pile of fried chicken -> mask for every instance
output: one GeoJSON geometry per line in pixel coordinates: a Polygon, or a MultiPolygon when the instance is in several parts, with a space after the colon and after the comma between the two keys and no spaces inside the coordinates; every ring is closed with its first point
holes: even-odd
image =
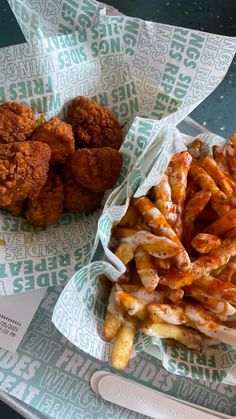
{"type": "Polygon", "coordinates": [[[113,187],[118,179],[122,166],[122,157],[118,150],[122,143],[122,137],[121,126],[110,110],[103,107],[87,97],[79,96],[71,101],[68,108],[68,114],[66,123],[55,116],[44,124],[39,123],[32,109],[16,102],[6,102],[0,105],[0,208],[7,210],[15,216],[24,215],[30,223],[36,226],[45,226],[56,222],[64,210],[71,212],[84,212],[88,213],[98,208],[104,195],[104,191],[113,187]]]}

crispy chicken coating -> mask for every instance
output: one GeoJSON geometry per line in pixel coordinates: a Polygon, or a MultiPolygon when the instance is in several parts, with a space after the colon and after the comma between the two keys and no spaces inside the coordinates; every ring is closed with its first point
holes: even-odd
{"type": "Polygon", "coordinates": [[[10,213],[15,216],[18,216],[23,215],[24,206],[25,202],[25,200],[22,200],[18,201],[14,201],[8,206],[2,208],[6,210],[10,213]]]}
{"type": "Polygon", "coordinates": [[[62,171],[61,176],[64,186],[64,208],[73,213],[80,212],[84,212],[89,213],[93,211],[99,207],[104,194],[101,192],[93,192],[90,190],[77,183],[74,178],[69,167],[64,167],[62,171]]]}
{"type": "Polygon", "coordinates": [[[63,164],[66,160],[75,150],[75,144],[73,132],[71,125],[67,124],[56,117],[54,117],[39,127],[33,134],[31,138],[32,141],[40,141],[48,144],[51,149],[51,156],[50,165],[63,164]]]}
{"type": "Polygon", "coordinates": [[[0,105],[0,143],[11,143],[17,141],[23,141],[27,139],[32,133],[36,126],[36,120],[35,115],[32,109],[27,106],[22,105],[16,102],[6,102],[0,105]]]}
{"type": "Polygon", "coordinates": [[[41,190],[39,195],[36,199],[28,200],[27,211],[26,209],[25,215],[30,223],[36,226],[44,226],[48,225],[53,224],[58,220],[63,210],[63,185],[61,180],[59,176],[50,172],[46,183],[41,190]]]}
{"type": "Polygon", "coordinates": [[[22,200],[27,197],[31,199],[36,199],[47,179],[47,175],[51,153],[50,147],[46,144],[39,142],[30,142],[17,142],[5,144],[0,144],[0,206],[5,207],[12,204],[14,202],[22,200]]]}
{"type": "Polygon", "coordinates": [[[95,192],[102,192],[113,187],[115,184],[120,174],[123,162],[122,155],[118,151],[108,147],[96,148],[91,149],[85,148],[75,151],[72,155],[70,160],[71,170],[76,181],[83,186],[95,192]]]}
{"type": "Polygon", "coordinates": [[[121,127],[118,121],[109,109],[105,108],[96,102],[84,96],[78,96],[69,103],[67,121],[72,125],[76,140],[77,140],[80,147],[82,146],[90,148],[98,148],[108,146],[118,150],[122,143],[122,134],[121,127]]]}

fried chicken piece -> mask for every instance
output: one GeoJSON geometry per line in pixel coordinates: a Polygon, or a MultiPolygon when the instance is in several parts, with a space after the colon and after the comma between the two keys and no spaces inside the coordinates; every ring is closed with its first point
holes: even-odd
{"type": "Polygon", "coordinates": [[[40,142],[30,142],[17,142],[5,144],[0,144],[0,207],[5,207],[12,204],[14,202],[22,200],[27,197],[31,199],[36,199],[47,179],[47,174],[49,166],[49,162],[51,155],[51,151],[49,146],[40,142]]]}
{"type": "Polygon", "coordinates": [[[122,134],[121,127],[118,121],[110,110],[102,106],[96,102],[84,96],[78,96],[71,101],[68,108],[67,122],[72,125],[76,140],[77,140],[80,147],[82,146],[90,148],[99,148],[107,146],[115,149],[119,149],[122,143],[122,134]]]}
{"type": "Polygon", "coordinates": [[[102,192],[113,187],[115,184],[120,174],[123,162],[122,155],[118,151],[108,147],[98,148],[91,149],[85,148],[75,151],[72,155],[69,163],[71,166],[71,170],[76,181],[83,186],[95,192],[102,192]]]}
{"type": "Polygon", "coordinates": [[[14,201],[8,206],[2,208],[6,210],[10,213],[15,216],[19,216],[23,214],[24,204],[25,204],[25,200],[22,200],[18,201],[14,201]]]}
{"type": "Polygon", "coordinates": [[[22,105],[16,102],[6,102],[0,105],[0,143],[11,143],[17,141],[23,141],[27,139],[31,135],[33,131],[36,127],[36,120],[35,115],[32,109],[27,106],[22,105]]]}
{"type": "Polygon", "coordinates": [[[64,167],[62,171],[61,176],[64,186],[64,208],[73,213],[80,212],[84,212],[89,213],[95,210],[99,207],[102,200],[104,194],[101,192],[93,192],[90,190],[77,183],[74,178],[69,167],[64,167]]]}
{"type": "Polygon", "coordinates": [[[53,173],[49,173],[48,178],[46,183],[41,190],[39,195],[36,199],[28,200],[27,211],[26,209],[25,215],[30,223],[36,226],[44,226],[48,225],[53,224],[58,220],[63,210],[63,185],[61,180],[59,176],[53,173]]]}
{"type": "Polygon", "coordinates": [[[75,150],[75,144],[73,132],[71,125],[67,124],[56,117],[54,117],[47,122],[41,125],[33,134],[31,138],[32,141],[40,141],[48,144],[51,149],[51,156],[50,165],[63,164],[66,160],[75,150]]]}

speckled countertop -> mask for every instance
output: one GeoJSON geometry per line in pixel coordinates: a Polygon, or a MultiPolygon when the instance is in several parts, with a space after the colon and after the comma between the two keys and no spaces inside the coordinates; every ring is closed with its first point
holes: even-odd
{"type": "MultiPolygon", "coordinates": [[[[148,20],[196,29],[209,32],[232,36],[236,36],[236,0],[198,0],[194,1],[186,0],[171,0],[167,1],[163,0],[103,0],[118,9],[126,15],[134,16],[148,20]]],[[[236,131],[236,56],[224,80],[219,86],[190,116],[198,122],[214,132],[225,137],[236,131]]],[[[0,47],[24,42],[24,37],[9,7],[7,0],[0,0],[0,47]]],[[[0,403],[0,417],[6,419],[16,419],[22,417],[0,403]]]]}

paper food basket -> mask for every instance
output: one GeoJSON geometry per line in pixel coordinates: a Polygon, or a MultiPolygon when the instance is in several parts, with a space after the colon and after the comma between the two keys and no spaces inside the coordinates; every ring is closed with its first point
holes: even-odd
{"type": "MultiPolygon", "coordinates": [[[[39,419],[45,419],[49,417],[62,419],[87,418],[93,419],[114,417],[117,418],[144,419],[145,416],[106,402],[92,391],[90,384],[90,379],[93,373],[98,370],[112,371],[108,364],[97,360],[79,350],[64,338],[57,330],[51,322],[51,317],[54,306],[61,290],[56,287],[49,288],[35,315],[27,332],[16,354],[5,351],[0,352],[0,371],[9,379],[5,384],[5,392],[1,390],[0,395],[1,400],[17,411],[26,418],[39,419]]],[[[132,360],[127,371],[119,375],[146,386],[159,392],[179,399],[201,408],[207,408],[214,417],[233,418],[236,413],[236,387],[225,384],[210,383],[170,374],[163,368],[161,361],[145,352],[132,360]]],[[[179,125],[180,130],[186,134],[194,136],[207,130],[189,118],[188,118],[179,125]]],[[[26,296],[30,298],[30,293],[26,296]]]]}

